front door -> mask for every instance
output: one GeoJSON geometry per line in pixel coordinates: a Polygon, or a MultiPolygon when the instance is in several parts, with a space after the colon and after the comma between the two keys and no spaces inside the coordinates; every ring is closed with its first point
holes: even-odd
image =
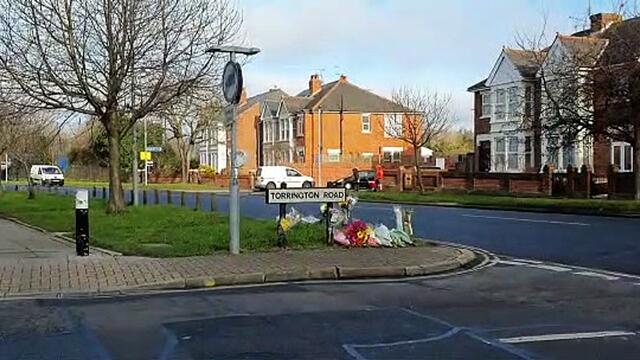
{"type": "Polygon", "coordinates": [[[490,172],[491,168],[491,141],[481,141],[480,143],[478,157],[478,172],[490,172]]]}

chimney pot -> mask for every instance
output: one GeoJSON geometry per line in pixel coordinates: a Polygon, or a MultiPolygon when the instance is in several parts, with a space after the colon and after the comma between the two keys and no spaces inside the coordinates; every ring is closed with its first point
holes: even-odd
{"type": "Polygon", "coordinates": [[[623,21],[623,15],[616,13],[599,13],[590,16],[591,28],[591,32],[598,32],[603,30],[607,28],[612,24],[623,21]]]}

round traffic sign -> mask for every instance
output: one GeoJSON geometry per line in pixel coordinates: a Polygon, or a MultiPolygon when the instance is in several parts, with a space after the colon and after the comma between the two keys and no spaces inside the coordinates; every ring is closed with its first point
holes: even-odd
{"type": "Polygon", "coordinates": [[[243,78],[242,74],[241,67],[237,62],[229,61],[225,66],[223,74],[223,81],[222,85],[223,89],[223,94],[225,98],[229,103],[234,104],[238,104],[240,100],[243,86],[243,78]]]}

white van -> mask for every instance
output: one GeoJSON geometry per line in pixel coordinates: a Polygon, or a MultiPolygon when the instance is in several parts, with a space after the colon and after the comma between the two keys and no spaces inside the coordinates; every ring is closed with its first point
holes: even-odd
{"type": "Polygon", "coordinates": [[[283,183],[288,188],[310,188],[314,186],[314,179],[303,175],[297,170],[290,167],[282,166],[262,166],[257,169],[255,187],[258,189],[270,189],[281,188],[283,183]]]}
{"type": "Polygon", "coordinates": [[[59,167],[52,165],[32,165],[30,172],[30,178],[34,184],[45,185],[53,185],[64,186],[64,176],[62,172],[59,167]]]}

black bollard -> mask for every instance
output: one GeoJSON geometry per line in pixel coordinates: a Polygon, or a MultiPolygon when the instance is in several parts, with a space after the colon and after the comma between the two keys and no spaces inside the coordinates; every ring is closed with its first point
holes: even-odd
{"type": "Polygon", "coordinates": [[[180,193],[180,207],[184,207],[185,205],[185,193],[186,192],[182,191],[180,193]]]}
{"type": "Polygon", "coordinates": [[[216,197],[215,193],[211,193],[210,211],[213,212],[215,212],[217,208],[216,203],[216,197]]]}
{"type": "Polygon", "coordinates": [[[154,200],[156,205],[159,205],[160,204],[159,191],[158,189],[154,189],[154,200]]]}
{"type": "Polygon", "coordinates": [[[75,232],[76,248],[76,254],[79,256],[88,256],[89,254],[89,195],[87,190],[78,190],[76,194],[75,208],[76,224],[75,232]]]}
{"type": "Polygon", "coordinates": [[[168,190],[166,191],[167,195],[167,204],[172,204],[172,194],[171,190],[168,190]]]}
{"type": "Polygon", "coordinates": [[[194,211],[195,211],[199,210],[201,205],[200,204],[201,200],[200,198],[200,194],[201,193],[197,192],[195,194],[195,204],[194,211]]]}
{"type": "Polygon", "coordinates": [[[147,205],[147,192],[148,191],[144,190],[142,192],[143,197],[142,195],[143,200],[142,198],[143,202],[142,200],[143,205],[147,205]]]}

